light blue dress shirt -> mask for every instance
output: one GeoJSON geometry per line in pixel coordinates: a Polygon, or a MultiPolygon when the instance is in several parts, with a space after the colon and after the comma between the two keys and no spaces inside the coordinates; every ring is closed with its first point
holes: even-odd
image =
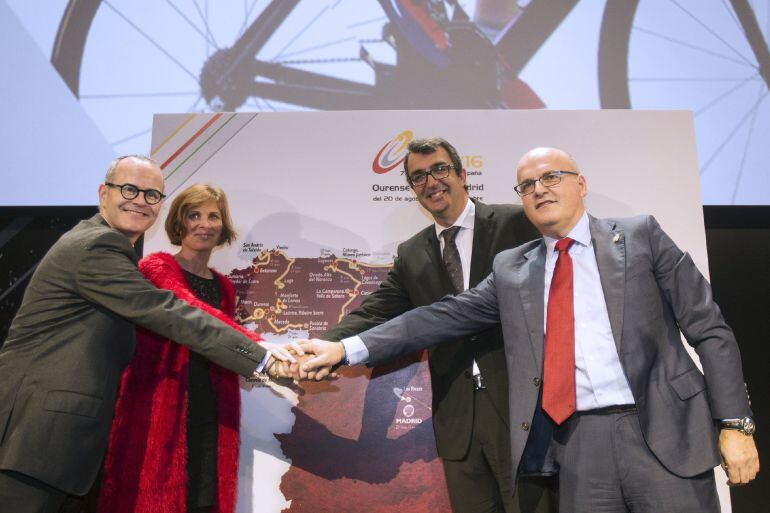
{"type": "MultiPolygon", "coordinates": [[[[634,404],[635,402],[619,359],[612,332],[596,259],[590,233],[588,215],[585,211],[577,224],[567,236],[575,241],[569,249],[569,254],[573,262],[573,280],[575,335],[575,359],[576,409],[580,411],[615,405],[634,404]]],[[[544,321],[547,324],[547,308],[550,285],[558,255],[555,249],[556,239],[545,236],[546,253],[544,300],[545,310],[544,321]]]]}

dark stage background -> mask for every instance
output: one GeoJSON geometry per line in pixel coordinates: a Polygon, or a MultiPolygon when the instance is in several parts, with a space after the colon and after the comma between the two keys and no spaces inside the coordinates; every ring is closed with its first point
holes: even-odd
{"type": "MultiPolygon", "coordinates": [[[[710,275],[715,297],[729,323],[733,328],[740,343],[744,369],[758,431],[755,436],[763,466],[767,465],[770,446],[766,433],[770,418],[770,374],[768,370],[770,351],[767,346],[767,335],[770,331],[770,206],[704,206],[704,213],[710,275]]],[[[35,268],[50,246],[65,232],[80,220],[92,216],[96,211],[95,207],[0,207],[0,346],[5,339],[10,323],[21,302],[24,290],[35,268]]],[[[748,486],[732,489],[733,511],[737,513],[753,513],[764,510],[770,502],[770,479],[765,471],[760,473],[756,481],[748,486]]]]}

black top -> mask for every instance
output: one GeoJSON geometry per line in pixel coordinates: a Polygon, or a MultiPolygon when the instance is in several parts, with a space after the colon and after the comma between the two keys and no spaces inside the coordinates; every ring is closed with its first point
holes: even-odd
{"type": "MultiPolygon", "coordinates": [[[[211,506],[215,503],[216,489],[217,419],[217,405],[209,374],[209,362],[201,354],[190,351],[188,375],[187,446],[187,469],[188,479],[187,496],[188,508],[197,508],[211,506]]],[[[221,291],[217,278],[207,279],[184,271],[185,277],[194,295],[214,308],[221,309],[221,291]]]]}

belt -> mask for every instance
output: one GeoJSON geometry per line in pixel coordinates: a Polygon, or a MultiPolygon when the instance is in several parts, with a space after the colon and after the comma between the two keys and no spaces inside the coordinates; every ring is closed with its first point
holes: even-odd
{"type": "Polygon", "coordinates": [[[475,391],[479,390],[483,390],[487,388],[485,384],[484,380],[481,374],[476,374],[472,376],[473,390],[475,391]]]}
{"type": "Polygon", "coordinates": [[[637,410],[635,404],[626,404],[622,405],[613,405],[594,409],[578,411],[575,412],[576,415],[584,416],[585,415],[605,415],[621,413],[632,412],[636,412],[637,410]]]}

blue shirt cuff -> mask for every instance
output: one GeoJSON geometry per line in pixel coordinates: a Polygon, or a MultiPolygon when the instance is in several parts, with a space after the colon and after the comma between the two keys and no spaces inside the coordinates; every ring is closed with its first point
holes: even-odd
{"type": "Polygon", "coordinates": [[[342,340],[341,343],[343,344],[345,351],[347,363],[349,365],[354,365],[368,362],[369,356],[369,352],[365,344],[359,336],[354,336],[342,340]]]}
{"type": "Polygon", "coordinates": [[[266,365],[268,361],[271,356],[271,354],[268,350],[262,360],[256,368],[254,372],[255,372],[255,374],[263,372],[266,365]]]}

